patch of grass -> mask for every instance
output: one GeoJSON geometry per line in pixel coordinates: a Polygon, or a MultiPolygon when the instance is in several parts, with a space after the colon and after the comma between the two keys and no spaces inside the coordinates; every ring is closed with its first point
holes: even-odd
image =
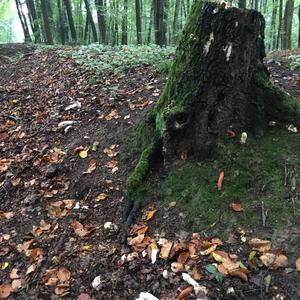
{"type": "Polygon", "coordinates": [[[151,67],[156,70],[164,72],[167,72],[169,68],[168,62],[172,60],[175,52],[175,48],[169,47],[162,48],[155,45],[127,46],[122,46],[114,47],[96,44],[90,44],[92,45],[69,48],[68,47],[60,49],[60,55],[67,57],[71,57],[77,61],[80,64],[84,65],[87,69],[95,71],[95,73],[99,75],[105,71],[114,74],[120,74],[125,73],[126,70],[139,67],[151,67]]]}
{"type": "Polygon", "coordinates": [[[274,130],[261,138],[248,137],[247,144],[241,145],[237,139],[222,141],[218,144],[216,159],[196,164],[192,162],[179,162],[173,169],[162,185],[162,197],[166,202],[176,201],[179,208],[185,212],[193,230],[200,231],[215,223],[214,229],[221,233],[241,225],[254,225],[261,224],[261,201],[268,211],[267,224],[277,228],[283,227],[295,215],[300,215],[300,205],[299,201],[294,205],[286,196],[291,186],[284,186],[285,176],[285,165],[294,175],[289,176],[289,185],[293,176],[298,176],[300,169],[299,163],[300,159],[300,134],[290,134],[285,130],[274,130]],[[222,190],[218,192],[216,184],[220,170],[226,172],[222,190]],[[233,212],[229,205],[233,202],[241,203],[244,209],[243,213],[233,212]]]}

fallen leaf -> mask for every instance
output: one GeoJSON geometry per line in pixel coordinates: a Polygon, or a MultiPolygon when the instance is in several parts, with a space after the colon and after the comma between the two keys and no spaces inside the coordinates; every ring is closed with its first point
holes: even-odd
{"type": "Polygon", "coordinates": [[[234,277],[237,277],[244,281],[248,281],[248,277],[247,274],[244,273],[242,269],[237,269],[239,270],[234,270],[229,272],[229,276],[230,275],[234,277]]]}
{"type": "Polygon", "coordinates": [[[69,289],[69,285],[68,283],[66,284],[62,283],[64,284],[60,284],[56,286],[54,291],[56,295],[62,295],[69,289]]]}
{"type": "Polygon", "coordinates": [[[271,241],[267,240],[263,240],[256,238],[254,238],[249,241],[249,246],[254,250],[256,250],[262,252],[266,252],[270,250],[271,248],[271,241]]]}
{"type": "Polygon", "coordinates": [[[151,220],[154,216],[157,211],[158,210],[150,210],[152,211],[147,211],[145,214],[144,220],[145,219],[147,221],[151,220]]]}
{"type": "Polygon", "coordinates": [[[110,161],[106,163],[108,164],[105,165],[107,168],[114,169],[116,166],[117,168],[118,162],[119,161],[113,160],[110,161]]]}
{"type": "Polygon", "coordinates": [[[15,213],[16,212],[0,212],[0,215],[9,220],[10,219],[14,217],[15,213]]]}
{"type": "Polygon", "coordinates": [[[10,284],[3,284],[1,285],[0,286],[0,299],[4,299],[8,298],[13,290],[10,284]]]}
{"type": "Polygon", "coordinates": [[[85,293],[81,293],[78,297],[77,300],[91,300],[91,296],[90,298],[89,294],[85,293]]]}
{"type": "Polygon", "coordinates": [[[109,120],[120,118],[119,114],[118,116],[118,111],[116,109],[112,109],[112,110],[109,114],[104,117],[106,119],[104,120],[111,121],[109,120]]]}
{"type": "Polygon", "coordinates": [[[134,224],[130,230],[129,233],[130,236],[137,235],[145,234],[147,232],[148,228],[149,227],[145,224],[134,224]]]}
{"type": "Polygon", "coordinates": [[[65,268],[60,268],[57,273],[57,278],[58,278],[60,282],[66,282],[70,280],[71,274],[69,270],[65,268]]]}
{"type": "Polygon", "coordinates": [[[300,259],[299,257],[296,261],[295,266],[296,264],[296,268],[299,272],[300,270],[300,259]]]}
{"type": "Polygon", "coordinates": [[[88,170],[84,173],[90,174],[94,171],[96,170],[97,166],[97,161],[94,159],[92,159],[89,163],[89,165],[88,170]]]}
{"type": "Polygon", "coordinates": [[[218,181],[217,183],[217,187],[220,192],[222,189],[222,185],[224,178],[225,174],[224,171],[221,171],[219,175],[218,181]]]}
{"type": "Polygon", "coordinates": [[[183,264],[177,262],[173,262],[171,265],[171,268],[172,272],[176,273],[183,272],[185,269],[183,264]]]}
{"type": "Polygon", "coordinates": [[[159,257],[166,260],[167,259],[168,259],[173,243],[174,242],[169,241],[165,241],[163,245],[160,252],[159,257]]]}
{"type": "Polygon", "coordinates": [[[180,253],[180,254],[177,259],[177,262],[184,264],[185,264],[188,259],[190,255],[189,251],[187,251],[180,253]]]}
{"type": "Polygon", "coordinates": [[[95,200],[98,202],[101,201],[107,200],[109,196],[107,195],[109,194],[103,193],[102,193],[98,195],[95,200]]]}
{"type": "Polygon", "coordinates": [[[188,299],[188,297],[193,291],[193,287],[191,286],[186,287],[188,288],[183,289],[180,293],[178,297],[179,300],[184,300],[188,299]]]}
{"type": "Polygon", "coordinates": [[[240,203],[231,203],[230,207],[231,207],[233,211],[238,212],[242,212],[243,210],[243,209],[240,203]]]}
{"type": "Polygon", "coordinates": [[[88,156],[88,150],[83,150],[79,152],[79,156],[84,159],[85,158],[88,156]]]}
{"type": "Polygon", "coordinates": [[[73,220],[70,225],[73,229],[76,235],[80,237],[85,237],[91,234],[95,229],[92,227],[88,225],[83,225],[79,222],[77,220],[73,220]]]}
{"type": "Polygon", "coordinates": [[[192,278],[197,281],[197,280],[201,280],[203,278],[203,274],[202,273],[198,271],[197,267],[193,267],[192,272],[192,278]]]}
{"type": "Polygon", "coordinates": [[[22,281],[19,279],[14,279],[11,284],[12,290],[15,291],[21,288],[22,286],[22,281]]]}
{"type": "Polygon", "coordinates": [[[229,129],[228,129],[226,133],[227,136],[231,138],[234,138],[236,135],[237,134],[233,131],[229,129]]]}
{"type": "Polygon", "coordinates": [[[10,279],[19,279],[20,277],[19,273],[18,275],[19,269],[15,268],[14,267],[11,271],[10,275],[10,279]]]}
{"type": "Polygon", "coordinates": [[[180,158],[182,159],[180,160],[186,161],[188,158],[187,151],[182,151],[184,152],[181,152],[180,158]]]}
{"type": "Polygon", "coordinates": [[[34,272],[36,268],[36,264],[33,264],[29,266],[26,271],[26,275],[30,274],[34,272]]]}
{"type": "Polygon", "coordinates": [[[277,255],[272,253],[265,253],[259,257],[261,261],[262,261],[264,265],[272,270],[275,270],[282,267],[286,267],[288,264],[288,260],[286,256],[282,254],[277,255]]]}

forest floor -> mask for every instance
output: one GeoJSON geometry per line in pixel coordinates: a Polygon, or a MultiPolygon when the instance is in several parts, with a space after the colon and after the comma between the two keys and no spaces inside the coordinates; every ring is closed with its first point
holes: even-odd
{"type": "MultiPolygon", "coordinates": [[[[176,224],[182,215],[175,202],[156,204],[154,199],[143,207],[136,224],[131,229],[127,245],[121,245],[118,239],[125,203],[125,180],[136,164],[138,157],[128,155],[131,128],[145,118],[158,99],[167,76],[148,64],[138,64],[117,72],[108,68],[97,74],[91,69],[67,55],[63,55],[60,49],[35,49],[22,45],[0,46],[0,287],[0,299],[137,299],[141,292],[148,292],[160,299],[274,299],[300,299],[300,255],[298,245],[293,246],[300,236],[300,227],[293,224],[280,235],[274,236],[272,229],[241,228],[232,233],[227,241],[223,241],[217,236],[207,236],[182,230],[176,224]],[[186,279],[191,275],[195,280],[186,279]]],[[[300,69],[289,70],[283,56],[278,52],[269,62],[269,68],[275,82],[300,99],[300,69]]],[[[125,50],[119,51],[118,57],[129,55],[125,50]]],[[[233,209],[237,211],[243,209],[236,204],[233,209]]],[[[114,53],[105,53],[109,58],[114,53]]]]}

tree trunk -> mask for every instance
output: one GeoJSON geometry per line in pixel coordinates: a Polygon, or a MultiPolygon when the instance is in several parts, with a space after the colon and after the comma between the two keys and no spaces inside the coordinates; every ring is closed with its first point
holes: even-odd
{"type": "Polygon", "coordinates": [[[238,3],[238,7],[242,9],[245,9],[246,7],[246,0],[239,0],[238,3]]]}
{"type": "Polygon", "coordinates": [[[127,45],[128,43],[128,0],[124,0],[124,6],[123,4],[124,9],[122,19],[122,37],[121,42],[123,45],[127,45]]]}
{"type": "Polygon", "coordinates": [[[300,48],[300,5],[298,8],[298,21],[299,19],[298,23],[299,21],[298,30],[298,48],[300,48]]]}
{"type": "Polygon", "coordinates": [[[273,6],[271,19],[270,34],[270,39],[269,50],[274,50],[276,46],[276,20],[277,14],[278,0],[273,0],[273,6]]]}
{"type": "Polygon", "coordinates": [[[294,4],[294,0],[287,0],[285,10],[282,27],[282,49],[291,49],[291,40],[292,24],[293,16],[294,4]]]}
{"type": "Polygon", "coordinates": [[[277,36],[276,45],[276,49],[279,49],[281,40],[282,30],[282,24],[283,8],[283,0],[279,0],[279,10],[278,25],[277,36]]]}
{"type": "Polygon", "coordinates": [[[27,23],[26,18],[22,10],[22,8],[19,0],[15,0],[16,5],[18,14],[22,27],[24,35],[25,41],[26,42],[31,42],[31,39],[27,23]]]}
{"type": "Polygon", "coordinates": [[[90,5],[88,0],[84,0],[85,5],[86,9],[87,19],[91,27],[93,36],[93,41],[96,43],[98,41],[96,28],[93,18],[90,8],[90,5]]]}
{"type": "Polygon", "coordinates": [[[155,43],[160,46],[162,46],[166,45],[166,36],[164,20],[165,12],[164,14],[165,2],[167,0],[153,0],[154,2],[154,18],[155,38],[155,43]]]}
{"type": "Polygon", "coordinates": [[[104,44],[108,43],[107,42],[106,31],[106,27],[104,11],[104,4],[103,0],[95,0],[95,6],[96,4],[98,22],[99,30],[99,41],[104,44]]]}
{"type": "Polygon", "coordinates": [[[277,87],[273,85],[269,78],[269,74],[263,62],[265,56],[264,39],[265,22],[261,13],[253,10],[243,10],[236,8],[225,9],[224,5],[211,2],[205,2],[199,1],[194,4],[175,55],[175,60],[169,73],[168,80],[159,100],[152,113],[147,130],[152,139],[145,148],[132,174],[128,177],[126,185],[126,193],[128,201],[128,208],[125,213],[125,219],[122,241],[126,239],[126,231],[139,204],[143,182],[154,159],[163,156],[166,169],[172,163],[181,159],[183,153],[195,161],[204,159],[214,154],[218,141],[223,139],[229,128],[240,135],[244,131],[250,133],[261,135],[269,121],[293,123],[296,127],[300,125],[300,106],[299,102],[277,87]]]}
{"type": "Polygon", "coordinates": [[[58,19],[59,24],[60,38],[62,45],[64,45],[66,41],[65,23],[65,19],[63,13],[62,14],[61,0],[57,0],[57,5],[58,13],[59,21],[58,19]]]}
{"type": "Polygon", "coordinates": [[[140,0],[135,0],[135,5],[136,23],[137,44],[139,45],[142,44],[142,38],[141,31],[142,33],[141,22],[141,5],[140,0]]]}
{"type": "Polygon", "coordinates": [[[176,0],[175,3],[174,13],[173,26],[173,42],[175,45],[178,41],[179,33],[179,24],[178,24],[180,4],[181,0],[176,0]]]}
{"type": "Polygon", "coordinates": [[[72,9],[71,5],[70,0],[64,0],[64,3],[66,8],[67,14],[70,30],[73,43],[76,43],[77,41],[77,36],[75,27],[72,13],[72,9]]]}
{"type": "Polygon", "coordinates": [[[47,0],[41,0],[41,10],[44,24],[44,28],[45,34],[44,32],[45,38],[45,43],[50,45],[53,44],[53,39],[50,24],[48,12],[47,7],[47,0]]]}
{"type": "Polygon", "coordinates": [[[41,41],[39,24],[37,15],[35,5],[33,0],[26,0],[26,3],[30,19],[32,30],[33,34],[35,38],[35,43],[40,43],[41,41]]]}
{"type": "Polygon", "coordinates": [[[151,2],[151,6],[149,20],[148,30],[147,39],[147,44],[150,44],[151,42],[151,33],[153,24],[154,12],[153,6],[154,4],[152,0],[151,2]]]}

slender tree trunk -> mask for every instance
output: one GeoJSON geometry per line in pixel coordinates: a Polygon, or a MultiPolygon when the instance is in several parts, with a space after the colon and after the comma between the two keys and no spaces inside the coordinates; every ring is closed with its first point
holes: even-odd
{"type": "Polygon", "coordinates": [[[26,18],[22,10],[22,8],[21,4],[19,0],[15,0],[16,5],[18,14],[22,27],[24,35],[25,41],[26,42],[31,42],[31,39],[28,26],[27,23],[26,18]]]}
{"type": "Polygon", "coordinates": [[[282,24],[283,8],[283,0],[279,0],[279,10],[278,25],[277,38],[276,45],[276,49],[279,49],[281,40],[282,32],[282,24]]]}
{"type": "Polygon", "coordinates": [[[160,46],[162,47],[162,46],[166,45],[166,36],[164,20],[165,14],[164,15],[165,4],[165,0],[154,0],[154,18],[155,38],[155,43],[160,46]]]}
{"type": "Polygon", "coordinates": [[[270,46],[269,44],[270,50],[274,50],[276,47],[276,22],[277,14],[278,4],[278,0],[273,0],[273,7],[271,20],[270,35],[270,46]]]}
{"type": "Polygon", "coordinates": [[[151,33],[153,24],[153,20],[154,16],[153,14],[154,12],[153,5],[153,1],[151,1],[151,6],[149,19],[148,32],[147,40],[147,44],[150,44],[151,42],[151,33]]]}
{"type": "Polygon", "coordinates": [[[178,31],[179,31],[178,21],[179,15],[180,4],[181,0],[176,0],[175,3],[174,13],[173,26],[173,43],[176,44],[178,40],[179,35],[178,31]]]}
{"type": "Polygon", "coordinates": [[[53,44],[53,38],[50,25],[49,17],[47,7],[47,0],[40,0],[41,2],[41,11],[43,19],[44,27],[45,34],[44,32],[45,38],[45,43],[48,44],[53,44]]]}
{"type": "Polygon", "coordinates": [[[84,35],[83,38],[87,45],[88,41],[89,27],[89,22],[88,17],[87,15],[86,19],[84,31],[84,35]]]}
{"type": "Polygon", "coordinates": [[[242,9],[245,9],[246,7],[246,0],[238,0],[238,7],[242,9]]]}
{"type": "Polygon", "coordinates": [[[121,42],[123,45],[127,45],[128,43],[128,0],[124,0],[124,2],[123,6],[124,10],[122,18],[122,35],[121,42]]]}
{"type": "Polygon", "coordinates": [[[35,39],[35,43],[40,43],[41,41],[40,30],[39,26],[39,22],[36,11],[35,5],[33,0],[26,0],[27,8],[29,13],[32,29],[35,39]]]}
{"type": "Polygon", "coordinates": [[[99,41],[104,44],[108,43],[107,42],[106,31],[106,25],[104,11],[104,1],[102,0],[95,0],[95,6],[96,4],[98,22],[99,32],[99,41]]]}
{"type": "Polygon", "coordinates": [[[285,10],[283,21],[282,32],[283,30],[282,39],[282,49],[291,49],[291,39],[292,25],[294,6],[294,0],[287,0],[285,10]]]}
{"type": "Polygon", "coordinates": [[[300,48],[300,5],[298,8],[298,17],[299,21],[298,30],[298,48],[300,48]]]}
{"type": "Polygon", "coordinates": [[[141,11],[140,0],[135,0],[135,6],[136,22],[136,26],[137,42],[138,45],[142,44],[142,40],[141,31],[142,31],[141,24],[141,11]]]}
{"type": "Polygon", "coordinates": [[[92,14],[90,9],[90,5],[89,0],[84,0],[85,5],[86,9],[87,19],[91,27],[93,36],[93,41],[96,42],[98,41],[97,34],[96,26],[95,25],[92,14]]]}
{"type": "Polygon", "coordinates": [[[64,3],[66,8],[68,20],[69,25],[72,39],[73,43],[76,43],[77,41],[77,36],[75,27],[72,13],[72,9],[71,5],[70,0],[64,0],[64,3]]]}
{"type": "Polygon", "coordinates": [[[57,4],[58,14],[59,18],[58,19],[60,35],[60,39],[62,44],[64,45],[66,40],[65,25],[65,21],[64,16],[62,12],[61,0],[57,0],[57,4]]]}

